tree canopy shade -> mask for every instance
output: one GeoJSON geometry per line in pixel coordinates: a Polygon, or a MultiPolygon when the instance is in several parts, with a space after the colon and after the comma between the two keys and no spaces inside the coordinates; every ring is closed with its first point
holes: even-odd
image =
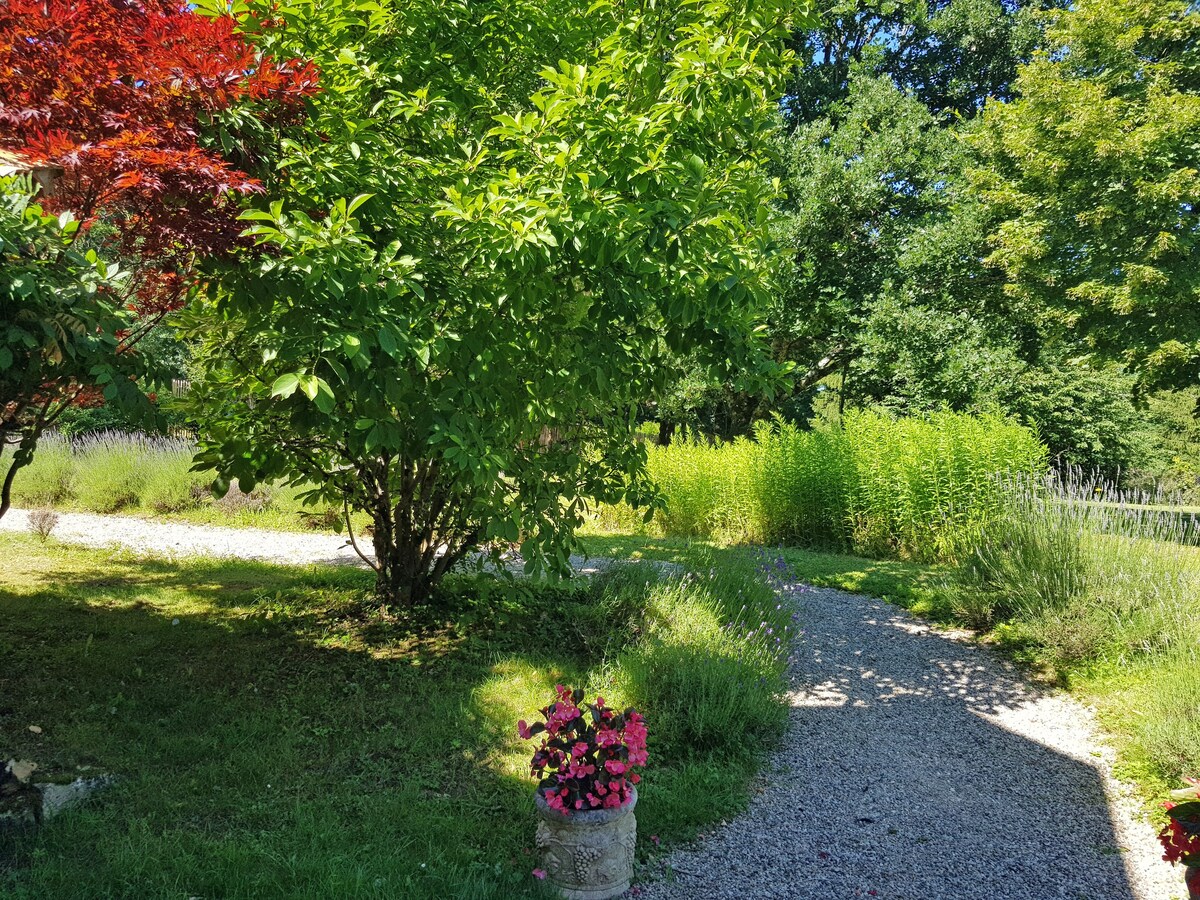
{"type": "Polygon", "coordinates": [[[1005,272],[1012,297],[1055,311],[1060,329],[1083,337],[1091,353],[1122,361],[1151,386],[1194,385],[1200,373],[1200,92],[1200,13],[1194,4],[1172,0],[1085,0],[1054,16],[1047,35],[1048,48],[1022,69],[1016,83],[1017,100],[988,105],[979,142],[988,164],[976,174],[978,186],[1001,220],[994,233],[990,261],[1005,272]]]}
{"type": "Polygon", "coordinates": [[[315,483],[314,493],[371,513],[379,593],[400,603],[423,599],[451,565],[481,543],[519,545],[529,567],[563,568],[587,500],[648,499],[642,452],[632,437],[636,408],[661,382],[664,350],[694,352],[709,368],[771,373],[753,333],[756,312],[771,283],[767,212],[775,189],[759,165],[775,118],[792,9],[777,0],[574,4],[525,0],[498,9],[457,0],[382,3],[359,0],[303,0],[275,12],[280,24],[260,37],[267,53],[315,60],[324,85],[303,128],[284,132],[269,204],[244,216],[261,249],[216,273],[207,297],[189,314],[207,371],[192,386],[210,421],[201,459],[244,486],[274,476],[315,483]]]}
{"type": "Polygon", "coordinates": [[[145,403],[130,380],[143,370],[131,349],[164,312],[182,302],[195,256],[226,253],[239,238],[239,196],[260,190],[258,183],[209,143],[209,136],[239,151],[234,136],[247,104],[259,118],[285,120],[315,87],[315,71],[305,64],[277,65],[235,34],[231,18],[206,19],[164,0],[130,3],[107,0],[8,0],[0,5],[0,149],[10,169],[55,171],[57,179],[43,179],[41,196],[31,203],[33,186],[10,178],[0,183],[0,455],[13,446],[1,479],[0,516],[7,510],[13,477],[31,460],[40,434],[69,404],[87,395],[122,404],[145,403]]]}
{"type": "Polygon", "coordinates": [[[801,123],[831,115],[831,108],[848,96],[853,74],[889,77],[900,90],[916,98],[935,115],[950,114],[966,118],[974,116],[989,97],[1008,97],[1018,63],[1030,57],[1039,40],[1038,9],[1062,2],[1015,0],[819,0],[819,27],[798,31],[794,39],[800,64],[788,88],[784,106],[792,122],[801,123]]]}

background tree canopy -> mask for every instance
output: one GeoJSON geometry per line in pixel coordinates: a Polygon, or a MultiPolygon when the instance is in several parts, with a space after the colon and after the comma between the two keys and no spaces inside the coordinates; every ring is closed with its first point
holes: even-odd
{"type": "Polygon", "coordinates": [[[1021,302],[1045,307],[1058,330],[1082,337],[1087,351],[1120,361],[1139,373],[1146,386],[1194,386],[1200,373],[1200,267],[1195,263],[1200,240],[1200,12],[1189,2],[1118,0],[1110,3],[1082,2],[1050,19],[1045,49],[1019,73],[1014,102],[989,104],[979,141],[986,163],[976,170],[976,188],[1002,218],[996,228],[989,262],[1007,273],[1007,291],[1021,302]]]}
{"type": "Polygon", "coordinates": [[[775,238],[792,260],[764,320],[775,359],[796,369],[792,394],[768,399],[686,369],[671,399],[652,412],[726,437],[748,432],[753,420],[776,414],[803,423],[835,397],[833,419],[846,404],[876,406],[908,414],[940,409],[1001,411],[1034,426],[1049,444],[1053,459],[1112,475],[1134,468],[1159,467],[1168,422],[1134,390],[1194,384],[1195,266],[1187,264],[1196,238],[1195,9],[1169,3],[1098,7],[957,0],[949,3],[822,3],[819,27],[796,34],[797,67],[785,94],[776,165],[785,190],[777,202],[775,238]]]}

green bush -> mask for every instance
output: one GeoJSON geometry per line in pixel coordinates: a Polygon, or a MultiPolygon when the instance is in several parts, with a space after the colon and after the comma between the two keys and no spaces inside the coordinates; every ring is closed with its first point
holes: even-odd
{"type": "Polygon", "coordinates": [[[654,521],[668,535],[712,537],[726,541],[821,546],[874,555],[897,555],[924,560],[955,558],[958,546],[998,512],[1002,499],[1001,476],[1040,475],[1047,469],[1046,451],[1030,430],[998,417],[942,413],[919,419],[893,419],[871,411],[850,412],[842,428],[833,432],[805,431],[784,423],[760,426],[753,440],[742,438],[726,444],[683,443],[649,448],[649,470],[666,504],[654,521]]]}
{"type": "Polygon", "coordinates": [[[129,506],[136,506],[146,478],[146,463],[149,451],[145,437],[138,435],[128,435],[117,432],[102,432],[84,436],[72,444],[72,451],[75,461],[71,482],[71,493],[75,501],[86,509],[101,513],[113,512],[129,506]]]}
{"type": "Polygon", "coordinates": [[[786,705],[782,702],[792,619],[748,559],[727,561],[689,574],[673,574],[642,564],[603,581],[598,604],[631,640],[616,656],[606,675],[620,698],[644,711],[654,726],[651,732],[651,750],[668,758],[722,758],[742,755],[781,733],[786,719],[786,705]]]}
{"type": "MultiPolygon", "coordinates": [[[[204,522],[302,530],[306,528],[329,529],[342,521],[342,508],[324,503],[307,507],[301,498],[309,486],[261,483],[249,494],[240,493],[235,483],[223,499],[215,502],[207,492],[215,473],[192,471],[196,446],[186,438],[112,432],[96,432],[73,436],[52,434],[42,438],[31,465],[18,471],[14,484],[14,503],[20,507],[59,506],[103,513],[122,511],[155,514],[188,513],[188,518],[204,522]]],[[[360,534],[367,521],[360,515],[354,526],[360,534]]]]}
{"type": "Polygon", "coordinates": [[[212,473],[192,471],[194,449],[188,442],[163,442],[151,453],[147,453],[143,458],[144,471],[138,496],[140,506],[161,513],[178,512],[198,505],[207,493],[207,488],[212,480],[212,473]]]}
{"type": "Polygon", "coordinates": [[[1195,546],[1198,528],[1195,516],[1149,497],[1118,492],[1109,485],[1069,478],[1040,482],[1018,481],[1006,486],[1006,511],[977,532],[952,581],[953,604],[959,613],[980,627],[1004,621],[1059,662],[1108,658],[1114,660],[1186,648],[1194,652],[1200,621],[1200,608],[1194,600],[1200,590],[1200,551],[1195,546]]]}

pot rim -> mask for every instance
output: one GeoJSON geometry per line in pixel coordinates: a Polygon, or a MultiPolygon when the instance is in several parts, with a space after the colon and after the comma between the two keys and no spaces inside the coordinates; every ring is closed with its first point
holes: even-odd
{"type": "Polygon", "coordinates": [[[638,798],[637,787],[631,787],[629,799],[620,807],[581,810],[566,814],[557,810],[550,808],[541,789],[535,790],[535,801],[538,813],[542,818],[558,823],[569,825],[584,826],[606,824],[620,819],[633,811],[637,804],[638,798]]]}

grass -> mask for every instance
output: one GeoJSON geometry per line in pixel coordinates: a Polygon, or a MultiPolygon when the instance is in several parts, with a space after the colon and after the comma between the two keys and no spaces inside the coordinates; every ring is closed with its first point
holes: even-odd
{"type": "Polygon", "coordinates": [[[1199,527],[1194,514],[1159,497],[1121,492],[1111,486],[1069,475],[1042,483],[1018,482],[1010,485],[1006,513],[979,532],[969,553],[948,584],[949,603],[956,614],[1021,656],[1043,663],[1095,707],[1117,744],[1124,773],[1140,784],[1149,797],[1158,799],[1184,775],[1200,774],[1200,554],[1196,546],[1199,527]]]}
{"type": "MultiPolygon", "coordinates": [[[[797,548],[781,547],[770,551],[782,558],[799,578],[816,586],[832,587],[885,599],[928,617],[949,622],[951,614],[944,595],[944,581],[950,570],[947,566],[922,564],[911,561],[870,559],[846,554],[797,548]]],[[[581,537],[586,551],[593,556],[627,559],[647,559],[671,562],[685,561],[698,552],[729,552],[721,544],[709,540],[644,536],[600,531],[593,528],[581,537]]]]}
{"type": "Polygon", "coordinates": [[[760,427],[754,440],[741,439],[725,444],[686,443],[649,448],[648,471],[660,488],[664,503],[649,528],[639,528],[635,512],[622,507],[599,510],[597,525],[602,528],[638,530],[659,535],[711,538],[724,543],[783,544],[930,561],[955,558],[958,545],[994,515],[1003,499],[996,475],[1039,474],[1046,468],[1046,451],[1029,430],[999,418],[940,413],[921,419],[896,419],[863,410],[847,414],[843,429],[829,432],[803,431],[784,423],[760,427]]]}
{"type": "Polygon", "coordinates": [[[768,639],[723,626],[743,619],[787,625],[747,555],[694,547],[679,552],[697,573],[662,577],[647,566],[619,569],[591,585],[531,586],[484,578],[457,579],[448,585],[439,606],[408,612],[378,608],[370,599],[370,574],[352,568],[291,568],[232,561],[154,561],[0,535],[0,613],[7,625],[0,635],[0,733],[7,753],[36,761],[48,777],[72,777],[81,771],[118,773],[122,780],[96,803],[54,821],[32,837],[0,836],[0,895],[18,900],[39,897],[539,897],[543,886],[531,877],[534,821],[528,745],[515,736],[515,723],[547,702],[554,682],[578,684],[646,710],[652,751],[638,809],[640,835],[676,841],[737,812],[746,802],[759,751],[783,727],[782,656],[768,639]]]}

